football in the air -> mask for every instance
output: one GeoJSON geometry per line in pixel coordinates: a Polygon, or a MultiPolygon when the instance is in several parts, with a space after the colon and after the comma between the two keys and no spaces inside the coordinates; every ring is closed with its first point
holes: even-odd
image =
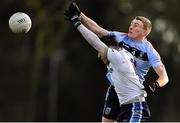
{"type": "Polygon", "coordinates": [[[31,19],[26,13],[22,12],[17,12],[13,14],[9,19],[9,26],[12,32],[17,34],[20,33],[27,33],[31,28],[32,23],[31,19]]]}

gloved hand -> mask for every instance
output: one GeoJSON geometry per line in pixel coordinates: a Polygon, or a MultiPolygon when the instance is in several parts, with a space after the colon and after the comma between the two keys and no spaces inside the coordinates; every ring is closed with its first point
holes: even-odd
{"type": "Polygon", "coordinates": [[[76,3],[74,2],[73,2],[69,5],[68,10],[66,10],[64,14],[65,16],[65,20],[66,20],[70,21],[73,25],[74,26],[77,28],[81,23],[80,18],[79,16],[81,12],[76,3]]]}
{"type": "Polygon", "coordinates": [[[152,93],[156,91],[156,89],[158,89],[160,87],[158,82],[156,80],[155,82],[151,82],[146,84],[144,84],[144,90],[148,93],[152,93]]]}
{"type": "Polygon", "coordinates": [[[74,2],[72,2],[69,7],[69,11],[73,13],[76,13],[79,17],[81,12],[80,10],[76,3],[74,2]]]}
{"type": "Polygon", "coordinates": [[[65,20],[70,21],[71,22],[73,26],[77,28],[81,23],[80,19],[77,12],[70,11],[69,9],[67,10],[66,10],[64,14],[65,18],[65,20]]]}

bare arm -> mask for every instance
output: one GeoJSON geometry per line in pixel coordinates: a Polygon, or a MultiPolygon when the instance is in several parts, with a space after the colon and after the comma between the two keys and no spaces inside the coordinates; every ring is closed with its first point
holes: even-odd
{"type": "Polygon", "coordinates": [[[157,73],[159,77],[157,81],[158,82],[160,87],[161,87],[167,84],[169,80],[168,77],[166,70],[163,64],[158,67],[154,68],[155,72],[157,73]]]}
{"type": "Polygon", "coordinates": [[[81,11],[80,17],[81,21],[85,27],[86,27],[93,32],[100,38],[101,38],[108,35],[108,31],[99,26],[97,23],[88,17],[83,13],[81,11]]]}

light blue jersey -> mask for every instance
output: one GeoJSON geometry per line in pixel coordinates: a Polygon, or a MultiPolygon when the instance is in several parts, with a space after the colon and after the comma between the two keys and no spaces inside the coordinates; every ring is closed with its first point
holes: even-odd
{"type": "MultiPolygon", "coordinates": [[[[114,36],[120,47],[124,47],[127,50],[133,54],[135,62],[136,73],[139,77],[141,84],[145,80],[145,76],[149,70],[151,66],[154,68],[155,68],[161,65],[162,64],[161,59],[159,55],[155,49],[153,47],[150,42],[145,39],[144,41],[140,42],[133,41],[133,40],[128,37],[126,33],[116,32],[117,31],[113,31],[109,33],[110,36],[114,36]]],[[[107,76],[108,78],[108,73],[107,76]]]]}

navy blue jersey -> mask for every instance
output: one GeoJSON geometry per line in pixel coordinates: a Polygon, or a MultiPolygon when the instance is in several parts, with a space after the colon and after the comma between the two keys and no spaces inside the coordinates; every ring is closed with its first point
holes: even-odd
{"type": "Polygon", "coordinates": [[[143,83],[145,75],[146,75],[152,65],[153,68],[155,68],[161,65],[162,64],[161,59],[158,53],[153,47],[150,42],[145,39],[144,41],[140,42],[134,41],[128,37],[126,33],[116,32],[117,31],[113,31],[109,32],[110,37],[111,36],[114,36],[116,41],[117,41],[119,46],[124,48],[133,54],[135,62],[136,73],[139,77],[140,81],[141,82],[143,83]]]}

